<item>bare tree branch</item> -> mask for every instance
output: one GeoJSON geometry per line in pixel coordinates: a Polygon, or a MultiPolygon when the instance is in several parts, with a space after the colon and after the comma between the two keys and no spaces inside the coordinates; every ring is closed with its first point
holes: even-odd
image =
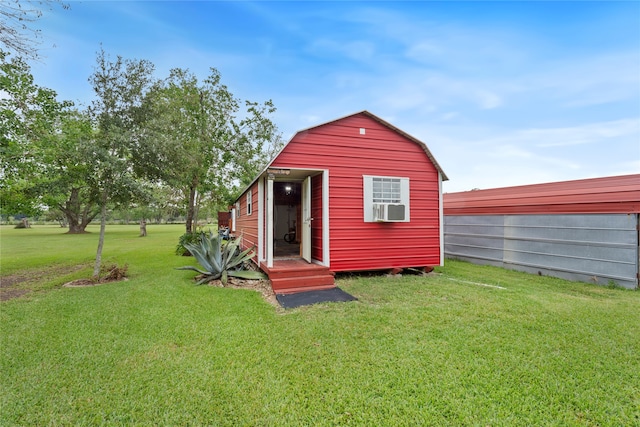
{"type": "Polygon", "coordinates": [[[36,22],[43,16],[43,11],[52,10],[54,5],[59,5],[66,10],[70,8],[69,4],[59,0],[4,0],[0,2],[0,45],[6,50],[26,59],[39,59],[38,51],[41,35],[41,30],[36,27],[36,22]]]}

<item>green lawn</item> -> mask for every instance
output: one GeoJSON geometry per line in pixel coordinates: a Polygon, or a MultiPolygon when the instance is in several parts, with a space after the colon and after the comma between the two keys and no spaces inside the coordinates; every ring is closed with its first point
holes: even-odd
{"type": "Polygon", "coordinates": [[[194,260],[172,255],[183,226],[148,225],[148,238],[139,238],[136,226],[108,226],[104,254],[106,262],[129,263],[130,281],[87,288],[61,288],[64,282],[89,274],[97,243],[98,228],[90,234],[73,236],[56,227],[36,226],[26,231],[0,227],[1,277],[20,274],[34,279],[14,285],[31,292],[0,304],[1,346],[0,425],[215,425],[224,426],[337,425],[390,426],[429,425],[512,426],[640,426],[640,293],[450,261],[433,276],[391,278],[367,275],[338,277],[339,286],[358,298],[358,302],[325,304],[286,311],[275,309],[253,291],[193,285],[193,272],[173,270],[176,266],[192,264],[194,260]]]}

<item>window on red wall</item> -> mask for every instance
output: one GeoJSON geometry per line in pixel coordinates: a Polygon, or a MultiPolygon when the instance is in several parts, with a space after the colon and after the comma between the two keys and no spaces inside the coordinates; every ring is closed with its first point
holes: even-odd
{"type": "Polygon", "coordinates": [[[247,211],[247,215],[251,215],[252,213],[252,193],[253,192],[249,191],[246,196],[247,211]]]}
{"type": "Polygon", "coordinates": [[[363,210],[364,222],[410,222],[409,189],[409,178],[403,177],[372,176],[363,175],[363,197],[364,201],[363,210]]]}

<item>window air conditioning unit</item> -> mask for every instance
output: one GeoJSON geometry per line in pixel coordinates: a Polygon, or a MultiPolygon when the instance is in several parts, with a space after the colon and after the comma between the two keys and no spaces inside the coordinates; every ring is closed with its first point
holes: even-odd
{"type": "Polygon", "coordinates": [[[375,203],[373,205],[373,220],[379,222],[388,222],[405,221],[406,216],[405,211],[405,205],[401,204],[375,203]]]}

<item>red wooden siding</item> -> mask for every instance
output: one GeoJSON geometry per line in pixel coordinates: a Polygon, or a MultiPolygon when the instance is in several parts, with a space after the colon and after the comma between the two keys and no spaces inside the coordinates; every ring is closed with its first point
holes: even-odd
{"type": "MultiPolygon", "coordinates": [[[[438,170],[419,143],[388,127],[364,113],[361,113],[298,133],[272,163],[272,167],[308,169],[313,170],[329,169],[329,179],[330,267],[332,271],[348,271],[440,265],[439,197],[438,170]],[[410,181],[410,223],[365,223],[363,219],[363,175],[408,177],[410,181]],[[360,128],[365,128],[365,135],[360,134],[360,128]]],[[[320,238],[318,227],[314,236],[320,238]]],[[[319,248],[315,248],[314,257],[318,255],[319,248]]]]}
{"type": "Polygon", "coordinates": [[[219,228],[224,227],[230,227],[231,225],[230,216],[230,212],[226,211],[221,211],[223,212],[218,212],[217,218],[218,222],[218,226],[219,228]]]}
{"type": "Polygon", "coordinates": [[[240,215],[236,220],[236,235],[238,236],[242,235],[243,238],[242,247],[246,248],[248,247],[255,246],[257,255],[258,236],[258,215],[260,214],[258,211],[258,185],[257,180],[240,198],[238,201],[240,204],[240,215]],[[252,211],[251,215],[247,215],[247,192],[252,191],[252,211]]]}
{"type": "Polygon", "coordinates": [[[608,213],[640,213],[640,174],[540,184],[444,194],[444,215],[480,215],[503,214],[535,214],[608,213]]]}

